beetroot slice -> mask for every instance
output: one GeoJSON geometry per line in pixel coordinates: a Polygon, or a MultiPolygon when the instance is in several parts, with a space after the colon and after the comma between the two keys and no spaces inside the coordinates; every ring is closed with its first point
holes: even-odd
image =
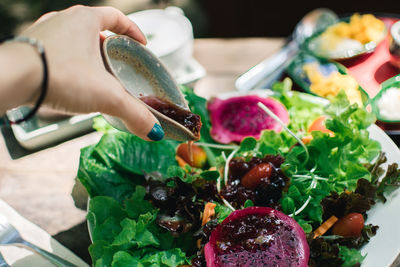
{"type": "Polygon", "coordinates": [[[250,207],[245,209],[235,211],[229,216],[219,225],[215,229],[212,233],[209,241],[204,248],[207,267],[240,266],[255,266],[304,267],[308,266],[309,252],[309,248],[306,240],[306,236],[303,230],[294,219],[278,211],[268,207],[250,207]]]}
{"type": "Polygon", "coordinates": [[[245,96],[233,97],[223,100],[216,98],[212,99],[208,104],[208,109],[210,113],[210,117],[212,126],[211,133],[212,137],[218,142],[222,143],[239,142],[248,136],[252,136],[256,138],[260,137],[261,131],[266,129],[281,132],[282,126],[265,113],[257,104],[259,102],[263,103],[285,123],[287,124],[289,120],[289,115],[284,105],[277,101],[271,98],[265,98],[255,95],[245,96]]]}

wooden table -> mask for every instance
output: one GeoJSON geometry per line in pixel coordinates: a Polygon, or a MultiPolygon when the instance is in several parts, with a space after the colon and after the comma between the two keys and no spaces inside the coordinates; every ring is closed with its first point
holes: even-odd
{"type": "Polygon", "coordinates": [[[207,98],[217,93],[235,90],[234,83],[237,77],[258,63],[278,50],[283,45],[284,40],[280,38],[251,38],[247,39],[200,39],[195,41],[194,50],[194,57],[207,69],[207,76],[196,83],[195,88],[196,93],[207,98]]]}
{"type": "MultiPolygon", "coordinates": [[[[25,217],[45,230],[74,252],[85,260],[90,261],[87,251],[89,243],[85,221],[86,212],[76,207],[71,196],[79,163],[79,157],[80,149],[86,146],[97,142],[101,137],[100,133],[94,132],[12,161],[12,159],[6,147],[4,139],[0,137],[0,197],[25,217]]],[[[277,50],[283,44],[284,40],[279,38],[253,38],[249,39],[199,39],[194,42],[194,57],[207,69],[207,76],[202,79],[195,84],[195,91],[204,97],[208,97],[218,92],[234,90],[234,81],[241,74],[277,50]]]]}

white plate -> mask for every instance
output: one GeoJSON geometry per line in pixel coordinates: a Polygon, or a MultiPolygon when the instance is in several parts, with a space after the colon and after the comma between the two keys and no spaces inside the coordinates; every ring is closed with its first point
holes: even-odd
{"type": "MultiPolygon", "coordinates": [[[[372,237],[369,243],[364,246],[361,250],[363,255],[368,254],[363,262],[362,267],[378,267],[391,266],[398,256],[400,252],[400,228],[399,224],[400,220],[400,190],[396,190],[391,194],[387,196],[387,202],[385,203],[378,202],[368,213],[368,218],[366,223],[380,226],[375,237],[372,237]]],[[[383,151],[386,153],[387,161],[386,166],[390,163],[397,162],[400,166],[400,150],[392,140],[388,136],[385,132],[375,125],[371,125],[368,129],[370,133],[370,137],[380,143],[383,151]]]]}

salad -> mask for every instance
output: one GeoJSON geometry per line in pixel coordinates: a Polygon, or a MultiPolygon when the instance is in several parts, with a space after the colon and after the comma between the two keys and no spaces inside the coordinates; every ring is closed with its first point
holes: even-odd
{"type": "MultiPolygon", "coordinates": [[[[386,202],[385,193],[400,184],[400,171],[395,163],[385,170],[380,167],[386,160],[378,142],[370,139],[367,129],[375,120],[374,116],[356,104],[350,105],[345,94],[341,92],[327,104],[314,97],[291,90],[291,81],[287,79],[272,86],[274,93],[269,97],[286,108],[288,116],[287,123],[277,118],[281,125],[278,130],[263,130],[256,138],[248,136],[237,142],[222,144],[215,141],[208,101],[198,96],[189,88],[181,88],[192,111],[200,116],[202,124],[200,141],[194,145],[192,161],[179,142],[169,140],[146,142],[135,136],[115,130],[101,119],[95,122],[95,128],[105,133],[99,143],[82,149],[78,177],[90,195],[87,219],[93,243],[89,249],[94,266],[241,266],[344,266],[360,265],[365,257],[359,250],[379,231],[379,226],[366,224],[367,212],[377,201],[386,202]]],[[[259,111],[273,116],[265,103],[259,111]]]]}

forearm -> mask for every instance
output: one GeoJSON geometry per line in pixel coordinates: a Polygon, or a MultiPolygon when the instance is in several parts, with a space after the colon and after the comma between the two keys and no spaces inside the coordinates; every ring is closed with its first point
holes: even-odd
{"type": "Polygon", "coordinates": [[[153,138],[154,129],[159,129],[159,122],[143,103],[130,95],[116,78],[105,69],[102,59],[99,32],[106,30],[129,36],[146,45],[146,38],[137,26],[126,16],[120,11],[111,7],[95,7],[75,6],[62,11],[47,13],[24,31],[20,35],[40,40],[44,47],[46,54],[46,60],[48,67],[47,88],[42,88],[44,69],[40,54],[35,47],[25,43],[5,43],[0,46],[0,116],[4,114],[6,110],[28,103],[35,104],[40,103],[42,93],[46,93],[44,103],[47,107],[70,113],[80,113],[99,112],[120,118],[131,132],[146,140],[160,140],[164,134],[162,130],[153,138]]]}
{"type": "Polygon", "coordinates": [[[40,57],[36,49],[28,44],[20,43],[6,43],[1,45],[0,46],[0,116],[4,114],[9,109],[25,104],[34,102],[40,89],[40,85],[42,81],[42,69],[40,57]]]}

